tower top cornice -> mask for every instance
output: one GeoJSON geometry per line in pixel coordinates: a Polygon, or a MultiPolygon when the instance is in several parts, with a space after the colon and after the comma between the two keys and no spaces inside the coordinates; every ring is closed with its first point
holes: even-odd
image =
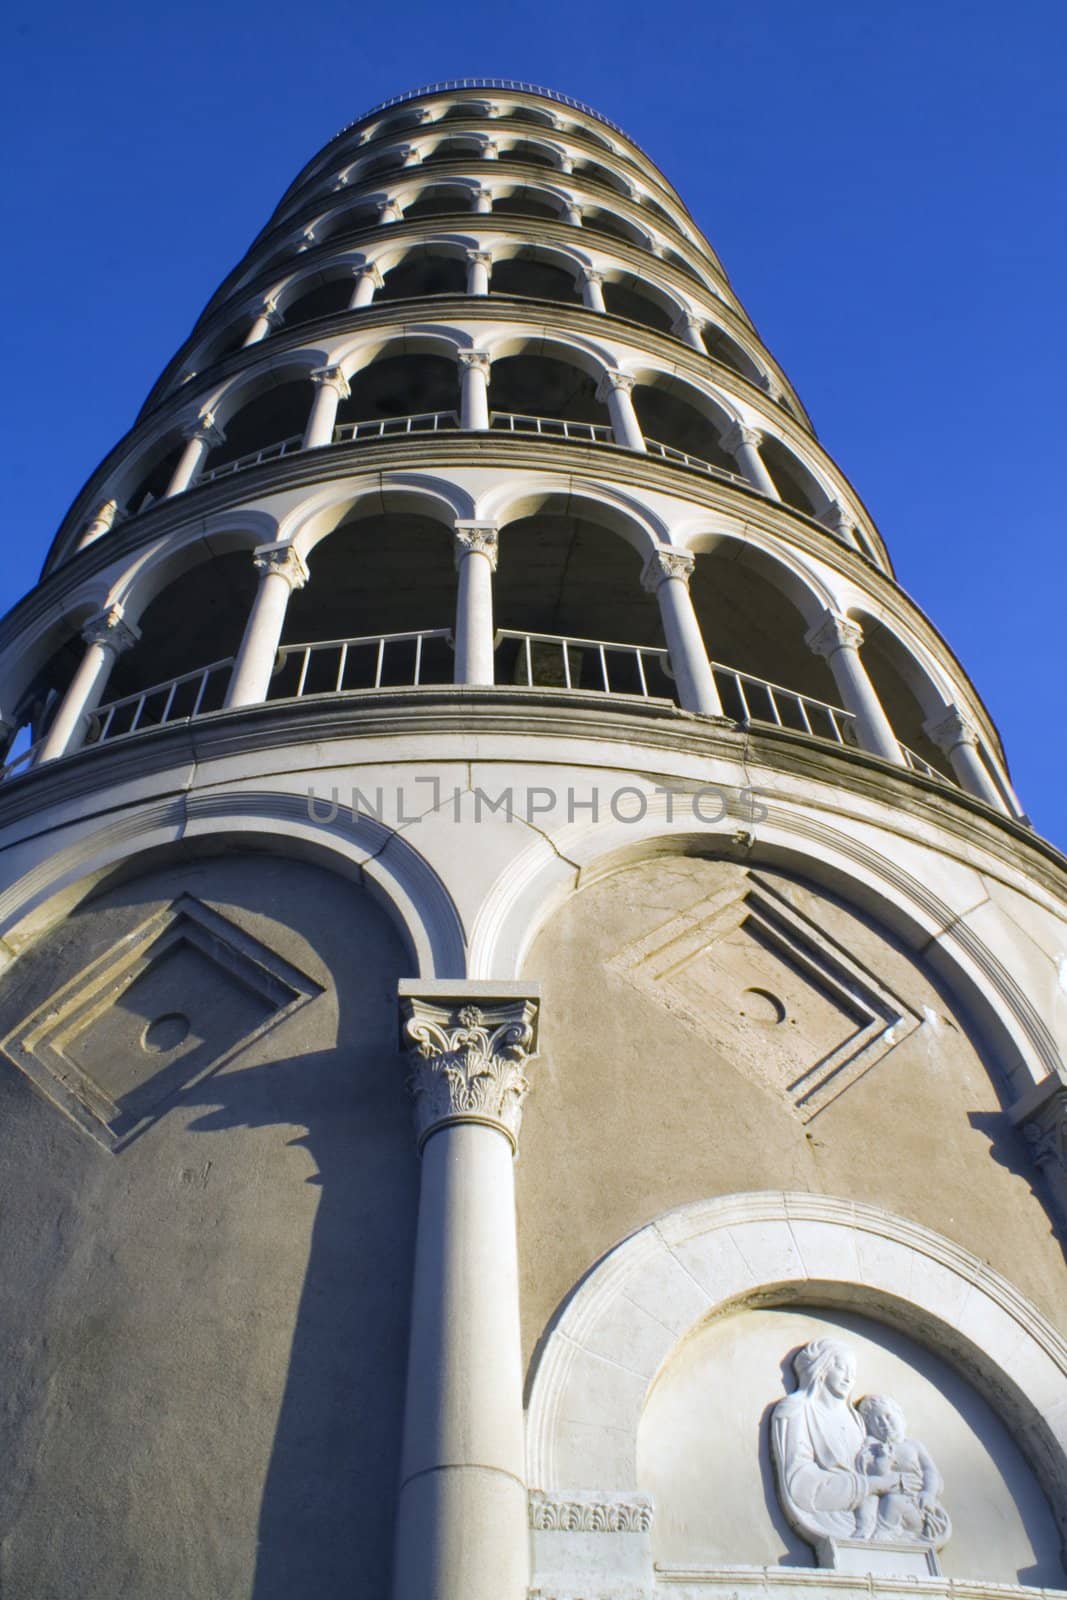
{"type": "Polygon", "coordinates": [[[466,90],[492,90],[521,93],[546,99],[591,117],[633,143],[637,143],[622,127],[585,102],[547,87],[523,81],[492,77],[472,77],[437,81],[390,97],[376,104],[339,130],[335,137],[339,137],[370,118],[401,105],[433,94],[466,90]]]}

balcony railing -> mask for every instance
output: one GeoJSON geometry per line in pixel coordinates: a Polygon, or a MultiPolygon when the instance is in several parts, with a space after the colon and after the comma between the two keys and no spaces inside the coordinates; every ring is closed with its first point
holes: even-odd
{"type": "Polygon", "coordinates": [[[278,442],[265,446],[259,450],[247,453],[199,474],[195,481],[198,484],[214,481],[243,469],[276,459],[299,450],[302,444],[303,434],[296,434],[278,442]]]}
{"type": "Polygon", "coordinates": [[[493,430],[591,442],[614,443],[613,429],[608,425],[503,412],[491,412],[490,425],[493,430]]]}
{"type": "Polygon", "coordinates": [[[754,487],[743,476],[708,462],[698,457],[645,436],[645,442],[647,453],[668,461],[679,463],[703,472],[712,477],[738,485],[748,489],[754,487]]]}
{"type": "MultiPolygon", "coordinates": [[[[437,628],[286,645],[279,650],[266,697],[269,702],[453,683],[454,661],[451,629],[437,628]]],[[[502,628],[495,636],[496,685],[555,689],[668,702],[677,699],[667,650],[659,647],[502,628]]],[[[222,710],[235,661],[230,657],[97,707],[90,719],[85,745],[111,743],[150,730],[222,710]]],[[[849,748],[858,748],[855,717],[845,709],[714,661],[710,664],[725,716],[738,724],[777,727],[849,748]]],[[[44,744],[43,737],[21,751],[0,770],[2,781],[30,769],[44,744]]],[[[905,765],[921,776],[950,784],[954,781],[902,744],[905,765]]]]}
{"type": "Polygon", "coordinates": [[[409,434],[454,430],[459,428],[459,415],[453,411],[436,411],[427,413],[346,423],[336,426],[333,433],[333,443],[344,443],[409,434]]]}

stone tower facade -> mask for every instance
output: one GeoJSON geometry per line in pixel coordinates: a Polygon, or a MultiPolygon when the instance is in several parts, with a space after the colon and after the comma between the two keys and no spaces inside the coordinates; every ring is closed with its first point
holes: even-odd
{"type": "Polygon", "coordinates": [[[344,129],[302,171],[60,526],[39,584],[0,624],[0,704],[12,745],[0,792],[0,1169],[5,1238],[0,1591],[34,1599],[702,1600],[705,1596],[999,1595],[1063,1588],[1067,1485],[1065,1304],[1067,887],[1063,861],[1021,814],[996,730],[959,661],[895,581],[885,545],[674,188],[625,133],[582,104],[523,83],[462,80],[403,95],[344,129]]]}

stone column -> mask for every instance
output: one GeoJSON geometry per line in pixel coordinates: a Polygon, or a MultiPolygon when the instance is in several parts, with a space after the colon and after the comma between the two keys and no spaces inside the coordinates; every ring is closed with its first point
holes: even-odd
{"type": "Polygon", "coordinates": [[[497,565],[498,539],[495,523],[457,522],[455,526],[455,558],[458,575],[458,585],[455,641],[454,683],[492,685],[494,681],[494,639],[492,577],[497,565]]]}
{"type": "Polygon", "coordinates": [[[404,167],[410,167],[421,164],[422,158],[421,152],[418,147],[408,145],[401,148],[399,152],[402,155],[404,167]]]}
{"type": "Polygon", "coordinates": [[[603,293],[604,273],[591,269],[585,269],[582,280],[582,289],[583,303],[586,308],[599,312],[606,312],[606,306],[603,293]]]}
{"type": "Polygon", "coordinates": [[[139,629],[123,620],[121,608],[116,606],[91,619],[83,630],[82,637],[86,645],[86,651],[60,706],[35,761],[39,765],[75,751],[83,744],[91,715],[103,697],[113,665],[119,654],[133,645],[140,637],[139,629]]]}
{"type": "Polygon", "coordinates": [[[110,531],[116,518],[118,508],[116,499],[111,499],[104,502],[86,524],[78,544],[78,549],[84,548],[110,531]]]}
{"type": "Polygon", "coordinates": [[[306,564],[292,545],[283,542],[259,547],[254,551],[253,562],[260,575],[258,588],[238,652],[224,702],[226,709],[264,702],[267,697],[291,593],[305,585],[309,576],[306,564]]]}
{"type": "Polygon", "coordinates": [[[759,446],[762,441],[762,434],[756,429],[735,422],[722,436],[721,443],[727,453],[734,456],[741,474],[755,489],[776,500],[780,499],[777,489],[759,453],[759,446]]]}
{"type": "Polygon", "coordinates": [[[215,424],[213,415],[209,413],[199,417],[187,427],[184,433],[186,444],[165,492],[164,498],[172,497],[182,492],[192,485],[202,470],[207,457],[213,447],[225,441],[225,432],[215,424]]]}
{"type": "Polygon", "coordinates": [[[354,288],[349,304],[349,310],[359,309],[371,304],[375,293],[383,287],[383,280],[379,269],[373,264],[364,263],[354,268],[354,288]]]}
{"type": "Polygon", "coordinates": [[[607,402],[615,443],[645,454],[646,448],[643,434],[633,405],[632,394],[635,378],[618,370],[610,370],[605,373],[598,386],[597,399],[607,402]]]}
{"type": "Polygon", "coordinates": [[[705,321],[694,313],[686,312],[678,317],[671,328],[672,333],[692,348],[705,355],[707,351],[702,338],[705,321]]]}
{"type": "Polygon", "coordinates": [[[582,207],[578,202],[570,201],[565,206],[563,214],[563,220],[569,224],[579,226],[582,224],[582,207]]]}
{"type": "Polygon", "coordinates": [[[283,317],[276,304],[272,299],[268,298],[263,303],[243,343],[244,348],[250,347],[266,338],[268,334],[282,324],[283,317]]]}
{"type": "Polygon", "coordinates": [[[721,717],[724,713],[689,590],[689,583],[696,559],[687,552],[658,548],[651,553],[642,574],[643,586],[656,595],[680,703],[683,708],[704,715],[721,717]]]}
{"type": "Polygon", "coordinates": [[[460,427],[465,430],[487,431],[490,426],[488,391],[490,368],[490,356],[486,351],[463,350],[458,353],[461,375],[460,427]]]}
{"type": "Polygon", "coordinates": [[[381,224],[393,223],[402,220],[403,214],[399,201],[391,196],[379,205],[378,220],[381,224]]]}
{"type": "Polygon", "coordinates": [[[976,727],[957,707],[952,706],[924,723],[924,730],[943,753],[947,756],[961,788],[969,794],[983,801],[1004,815],[1009,813],[1009,808],[994,782],[979,753],[979,735],[976,727]]]}
{"type": "Polygon", "coordinates": [[[904,757],[859,653],[863,640],[863,629],[850,619],[828,612],[823,620],[805,634],[805,642],[813,652],[827,660],[845,709],[854,715],[859,745],[865,750],[899,765],[905,765],[904,757]]]}
{"type": "Polygon", "coordinates": [[[472,296],[484,296],[489,293],[492,262],[492,252],[478,249],[468,249],[465,254],[468,263],[466,293],[472,296]]]}
{"type": "Polygon", "coordinates": [[[410,1049],[416,1130],[422,1159],[394,1576],[394,1600],[526,1600],[529,1564],[513,1161],[528,1083],[524,1072],[536,1045],[537,986],[443,981],[400,984],[402,1042],[410,1049]]]}
{"type": "Polygon", "coordinates": [[[335,365],[313,370],[310,375],[311,380],[317,387],[302,444],[303,449],[318,448],[332,444],[338,408],[341,400],[350,394],[348,382],[340,368],[335,365]]]}
{"type": "Polygon", "coordinates": [[[499,151],[497,143],[491,138],[485,137],[480,140],[480,155],[482,159],[491,160],[495,160],[499,159],[499,151]]]}
{"type": "Polygon", "coordinates": [[[478,187],[473,190],[474,210],[478,213],[491,213],[493,204],[493,193],[491,189],[483,187],[478,187]]]}

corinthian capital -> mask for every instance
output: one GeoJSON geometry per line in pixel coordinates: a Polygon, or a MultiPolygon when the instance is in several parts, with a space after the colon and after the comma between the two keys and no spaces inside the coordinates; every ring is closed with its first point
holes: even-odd
{"type": "Polygon", "coordinates": [[[723,434],[721,440],[723,448],[730,454],[736,454],[743,446],[747,446],[758,449],[763,437],[759,430],[739,422],[734,422],[723,434]]]}
{"type": "Polygon", "coordinates": [[[311,381],[316,384],[334,388],[342,400],[348,398],[350,391],[346,377],[340,367],[335,365],[331,365],[312,370],[310,374],[311,381]]]}
{"type": "Polygon", "coordinates": [[[618,391],[628,394],[632,391],[636,381],[634,377],[617,369],[610,369],[603,374],[598,385],[597,396],[603,402],[611,392],[618,391]]]}
{"type": "Polygon", "coordinates": [[[222,428],[217,424],[213,413],[206,412],[187,423],[183,429],[183,437],[188,441],[196,440],[213,448],[224,442],[226,437],[222,428]]]}
{"type": "Polygon", "coordinates": [[[650,592],[656,592],[662,583],[668,579],[679,578],[688,586],[695,564],[695,557],[687,552],[658,547],[649,555],[642,572],[642,586],[650,592]]]}
{"type": "Polygon", "coordinates": [[[496,571],[498,555],[498,532],[496,524],[488,523],[457,521],[455,525],[455,559],[457,568],[466,555],[473,553],[482,554],[489,559],[492,570],[496,571]]]}
{"type": "Polygon", "coordinates": [[[481,993],[488,985],[455,984],[452,988],[404,983],[400,985],[401,1039],[408,1052],[410,1071],[408,1086],[413,1097],[416,1132],[420,1149],[434,1129],[449,1123],[480,1123],[502,1132],[516,1149],[523,1103],[530,1088],[524,1070],[536,1047],[536,1027],[539,1004],[537,996],[512,984],[515,994],[481,993]]]}
{"type": "Polygon", "coordinates": [[[82,638],[87,645],[103,645],[117,655],[133,646],[141,636],[139,628],[124,621],[121,608],[116,606],[100,613],[89,620],[82,630],[82,638]]]}
{"type": "Polygon", "coordinates": [[[924,723],[924,731],[944,754],[948,755],[961,744],[977,747],[979,741],[978,728],[955,706],[950,706],[945,711],[924,723]]]}
{"type": "Polygon", "coordinates": [[[1039,1169],[1046,1170],[1049,1177],[1060,1182],[1067,1180],[1067,1086],[1060,1086],[1053,1091],[1022,1125],[1022,1131],[1029,1147],[1032,1158],[1039,1169]]]}
{"type": "Polygon", "coordinates": [[[275,574],[285,578],[292,590],[301,588],[308,582],[309,574],[305,561],[288,541],[259,546],[253,553],[253,565],[263,574],[275,574]]]}
{"type": "Polygon", "coordinates": [[[457,352],[458,363],[462,367],[480,370],[488,376],[490,370],[491,360],[489,353],[483,350],[470,350],[464,349],[457,352]]]}
{"type": "Polygon", "coordinates": [[[857,650],[862,646],[864,634],[861,626],[848,618],[834,613],[827,613],[823,621],[808,631],[805,636],[805,641],[811,651],[818,656],[828,658],[841,648],[857,650]]]}

